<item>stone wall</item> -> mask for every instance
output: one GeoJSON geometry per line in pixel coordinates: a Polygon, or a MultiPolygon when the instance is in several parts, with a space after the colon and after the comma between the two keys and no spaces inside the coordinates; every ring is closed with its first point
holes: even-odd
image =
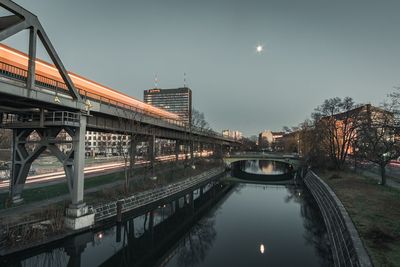
{"type": "Polygon", "coordinates": [[[346,266],[355,266],[366,267],[373,266],[355,227],[343,205],[329,186],[312,171],[308,171],[304,179],[304,182],[314,197],[321,211],[328,233],[332,251],[335,266],[339,267],[346,266]]]}

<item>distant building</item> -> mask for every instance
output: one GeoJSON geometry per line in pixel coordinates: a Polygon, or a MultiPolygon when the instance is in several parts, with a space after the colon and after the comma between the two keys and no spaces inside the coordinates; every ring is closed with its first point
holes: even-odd
{"type": "Polygon", "coordinates": [[[277,143],[277,147],[279,147],[281,152],[282,151],[288,153],[301,153],[300,140],[300,131],[295,131],[287,133],[286,133],[281,137],[277,143]]]}
{"type": "Polygon", "coordinates": [[[92,131],[87,131],[85,138],[85,150],[87,155],[91,156],[102,155],[106,156],[113,155],[120,155],[127,150],[129,143],[129,139],[127,135],[107,133],[96,132],[92,131]]]}
{"type": "Polygon", "coordinates": [[[192,108],[192,93],[190,88],[186,87],[171,89],[162,89],[156,88],[152,89],[144,90],[144,102],[151,105],[155,106],[176,114],[180,116],[184,122],[191,124],[192,108]]]}
{"type": "Polygon", "coordinates": [[[285,132],[274,132],[270,130],[265,130],[259,134],[259,138],[258,143],[259,147],[263,149],[268,149],[272,150],[273,149],[273,145],[281,138],[283,137],[284,133],[285,132]]]}
{"type": "Polygon", "coordinates": [[[239,131],[226,129],[222,131],[222,135],[225,137],[231,138],[235,140],[240,140],[244,137],[243,136],[242,132],[239,131]]]}
{"type": "Polygon", "coordinates": [[[394,134],[387,130],[388,128],[377,126],[383,123],[389,123],[390,120],[394,121],[395,117],[393,113],[385,110],[378,107],[373,106],[370,104],[364,104],[353,109],[345,112],[335,114],[331,116],[326,116],[321,118],[320,122],[329,122],[333,118],[335,123],[336,138],[335,138],[337,147],[340,149],[345,148],[347,153],[351,155],[354,153],[355,149],[354,145],[358,142],[360,142],[359,137],[359,131],[361,124],[366,123],[368,124],[368,127],[381,127],[382,135],[389,139],[395,139],[400,137],[394,134]],[[351,137],[348,133],[354,129],[354,133],[351,137]],[[386,122],[384,121],[390,119],[389,121],[386,122]]]}

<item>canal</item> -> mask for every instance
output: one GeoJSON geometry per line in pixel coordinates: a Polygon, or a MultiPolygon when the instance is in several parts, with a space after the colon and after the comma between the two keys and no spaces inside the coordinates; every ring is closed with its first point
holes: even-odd
{"type": "Polygon", "coordinates": [[[18,254],[0,260],[0,265],[11,266],[221,266],[333,266],[329,244],[323,220],[315,202],[307,190],[301,186],[292,183],[281,185],[275,184],[271,185],[263,181],[262,177],[266,176],[269,182],[273,176],[280,177],[285,174],[290,178],[290,168],[285,163],[250,161],[238,165],[243,172],[259,175],[259,182],[243,180],[243,182],[223,182],[209,184],[201,190],[197,189],[193,193],[193,202],[189,196],[174,200],[138,216],[133,216],[120,224],[111,224],[105,228],[72,237],[45,247],[18,254]]]}

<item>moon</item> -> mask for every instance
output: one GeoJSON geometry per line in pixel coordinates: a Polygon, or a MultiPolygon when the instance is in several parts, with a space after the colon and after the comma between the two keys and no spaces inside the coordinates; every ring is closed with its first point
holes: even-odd
{"type": "Polygon", "coordinates": [[[256,47],[256,51],[257,53],[261,53],[264,49],[262,45],[257,45],[256,47]]]}

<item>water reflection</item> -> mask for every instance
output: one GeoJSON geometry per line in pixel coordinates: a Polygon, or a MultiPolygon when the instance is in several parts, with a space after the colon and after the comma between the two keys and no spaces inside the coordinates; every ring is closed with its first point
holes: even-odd
{"type": "Polygon", "coordinates": [[[244,161],[239,161],[232,164],[231,172],[231,176],[246,180],[254,181],[277,182],[287,181],[291,180],[296,176],[296,172],[293,168],[293,166],[287,163],[277,161],[263,160],[248,160],[244,161]]]}
{"type": "Polygon", "coordinates": [[[180,240],[178,245],[169,253],[165,257],[163,266],[277,266],[333,266],[325,228],[320,214],[308,192],[304,191],[301,187],[293,186],[260,185],[252,184],[238,184],[233,191],[213,208],[206,217],[202,219],[180,240]],[[203,238],[202,232],[197,229],[199,225],[205,225],[204,230],[207,238],[203,238]]]}
{"type": "Polygon", "coordinates": [[[325,228],[320,214],[308,192],[297,186],[284,186],[249,184],[210,184],[172,200],[149,209],[119,224],[103,229],[78,235],[47,247],[0,259],[0,266],[208,266],[332,266],[325,228]]]}
{"type": "Polygon", "coordinates": [[[264,175],[280,175],[289,172],[289,168],[288,164],[281,162],[265,160],[247,160],[249,161],[245,161],[240,165],[240,169],[248,173],[264,175]]]}
{"type": "MultiPolygon", "coordinates": [[[[139,215],[135,215],[130,219],[119,224],[93,232],[89,232],[66,239],[47,247],[29,251],[8,257],[0,258],[0,266],[103,266],[154,266],[169,249],[171,245],[176,243],[185,231],[196,223],[210,208],[217,201],[233,187],[228,184],[224,185],[219,183],[212,182],[185,194],[169,202],[157,206],[139,215]]],[[[204,254],[207,249],[205,244],[211,244],[215,232],[206,230],[212,223],[203,222],[195,225],[196,235],[201,241],[202,246],[197,245],[196,249],[204,254]]],[[[190,239],[190,244],[195,244],[193,235],[190,239]]]]}
{"type": "Polygon", "coordinates": [[[196,265],[204,261],[208,252],[211,248],[216,237],[217,233],[215,229],[215,218],[207,216],[193,226],[190,232],[186,235],[183,238],[179,243],[178,248],[176,248],[178,252],[177,257],[177,266],[191,266],[196,265]]]}

